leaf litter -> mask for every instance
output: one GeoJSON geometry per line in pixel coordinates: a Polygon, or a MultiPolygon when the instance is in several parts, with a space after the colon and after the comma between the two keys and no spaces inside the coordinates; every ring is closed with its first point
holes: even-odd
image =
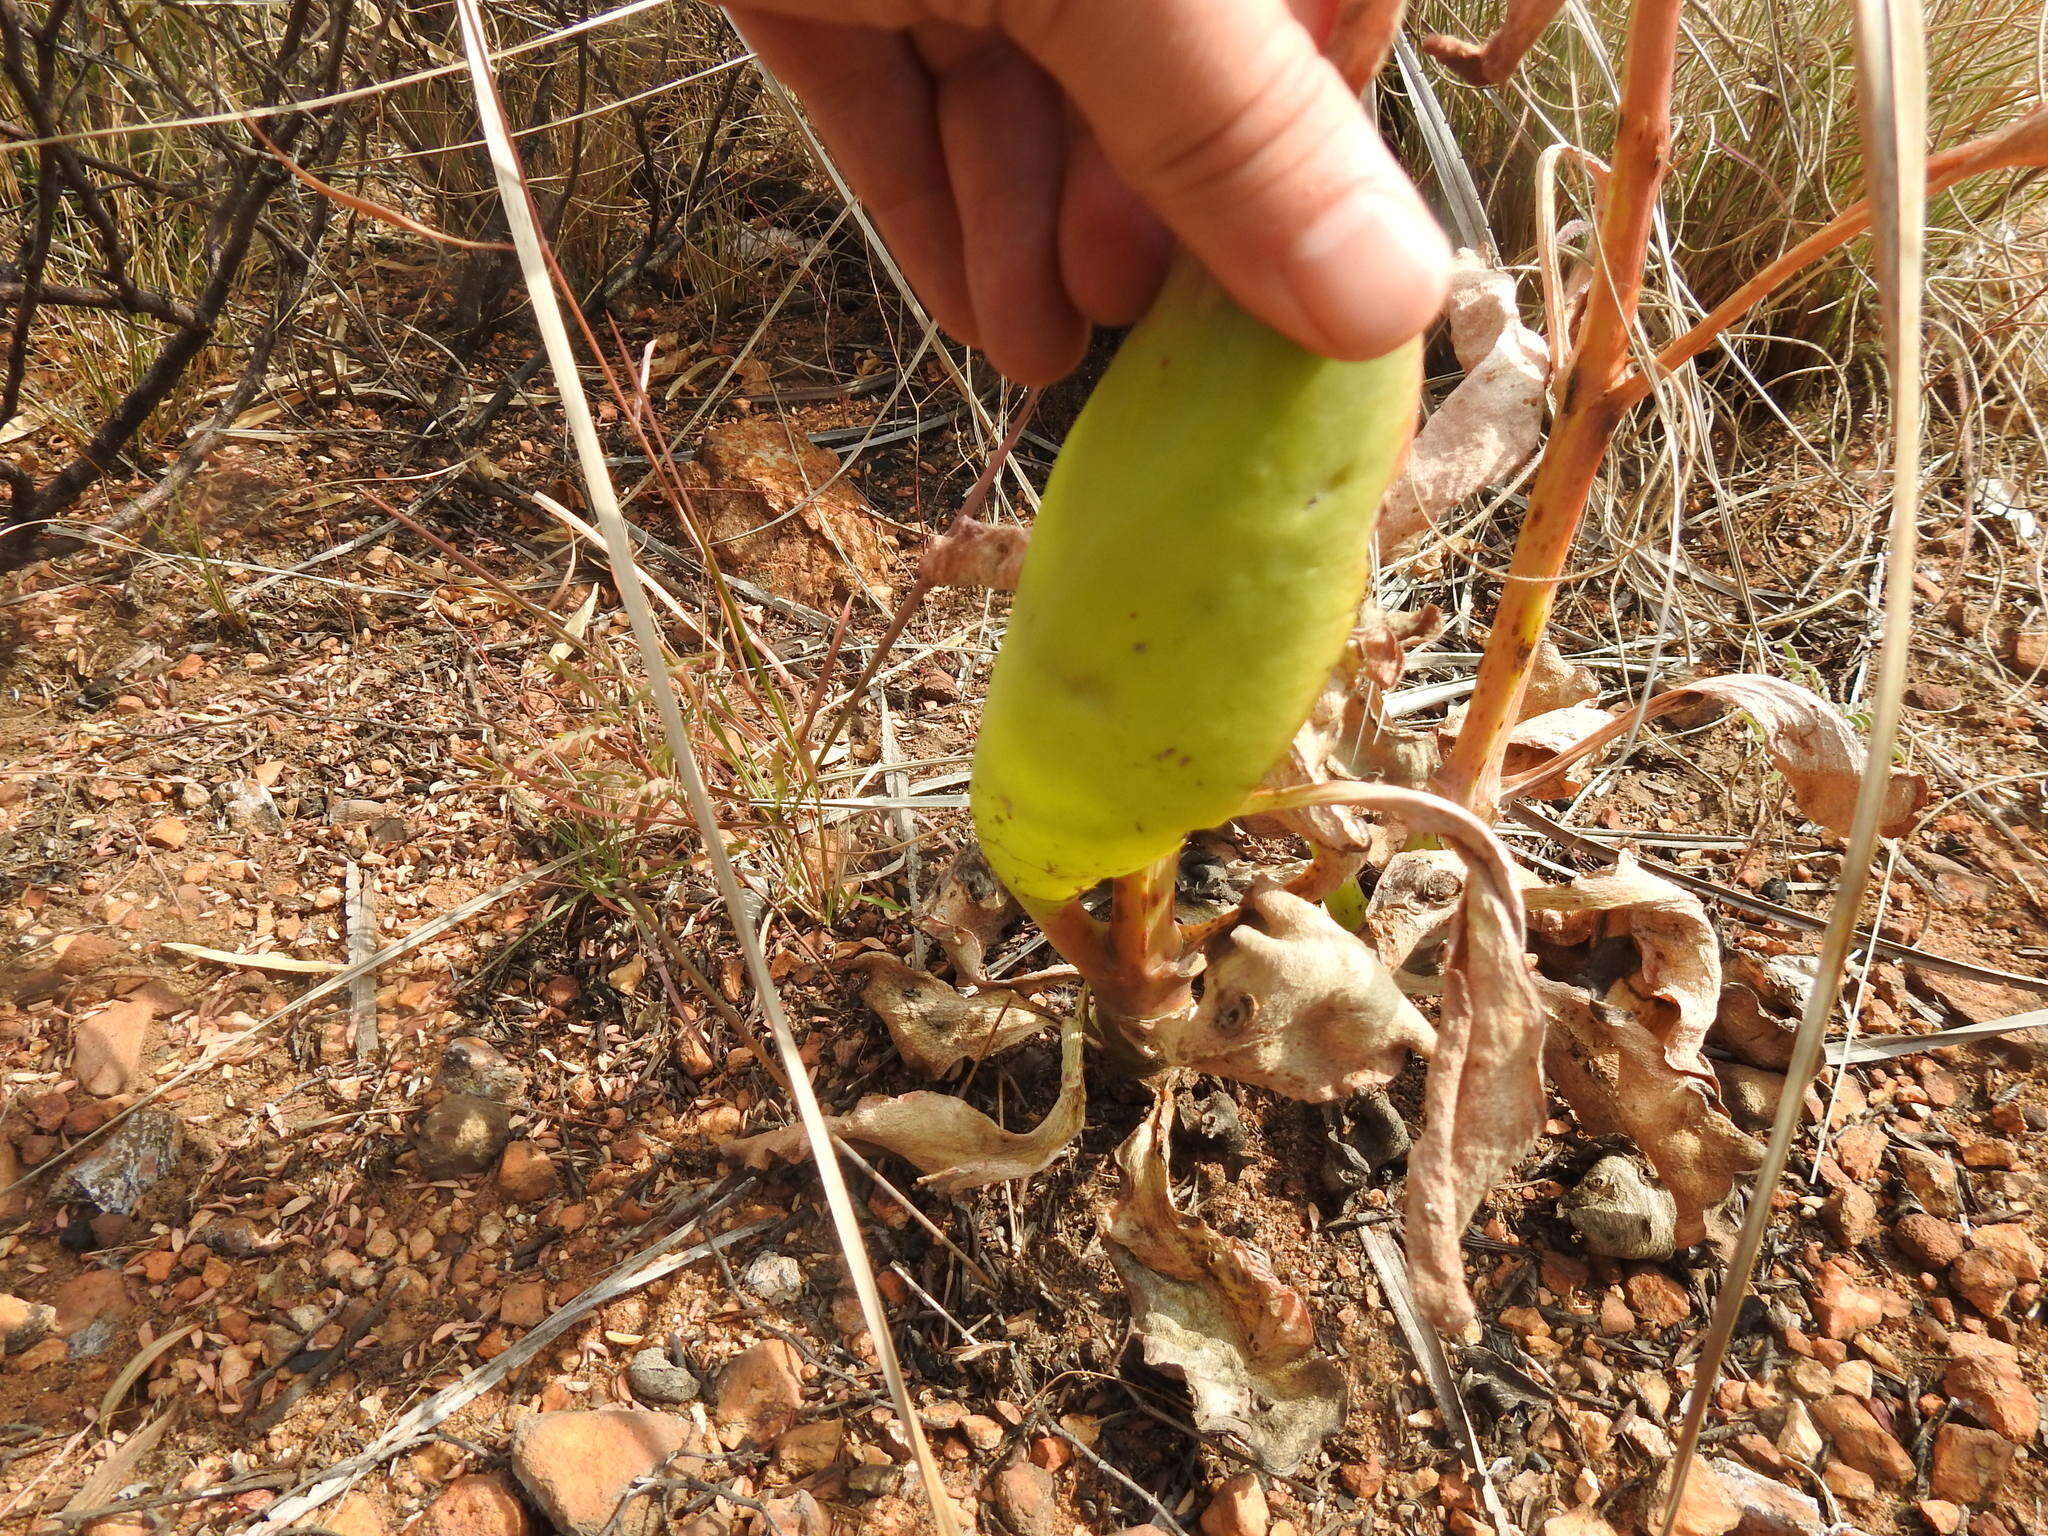
{"type": "Polygon", "coordinates": [[[1293,1471],[1343,1423],[1346,1391],[1343,1372],[1317,1349],[1313,1317],[1301,1292],[1281,1281],[1258,1250],[1177,1209],[1170,1188],[1169,1161],[1173,1096],[1159,1092],[1151,1109],[1116,1154],[1121,1190],[1105,1219],[1104,1232],[1132,1302],[1133,1320],[1149,1363],[1185,1380],[1191,1393],[1196,1427],[1204,1433],[1233,1435],[1278,1471],[1293,1471]]]}

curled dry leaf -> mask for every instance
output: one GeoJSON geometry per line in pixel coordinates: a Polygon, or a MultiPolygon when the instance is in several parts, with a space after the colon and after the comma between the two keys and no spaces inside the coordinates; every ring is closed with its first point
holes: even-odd
{"type": "Polygon", "coordinates": [[[1401,1071],[1410,1052],[1429,1055],[1435,1034],[1370,949],[1318,906],[1277,889],[1252,894],[1244,904],[1244,920],[1221,937],[1209,956],[1202,997],[1194,1013],[1159,1046],[1167,1063],[1260,1086],[1301,1101],[1328,1102],[1389,1081],[1401,1071]]]}
{"type": "Polygon", "coordinates": [[[1112,1257],[1131,1297],[1135,1323],[1148,1363],[1188,1382],[1198,1430],[1238,1436],[1276,1470],[1291,1471],[1344,1423],[1345,1392],[1342,1371],[1316,1351],[1312,1317],[1301,1293],[1279,1281],[1262,1253],[1175,1209],[1169,1186],[1168,1151],[1173,1113],[1171,1096],[1163,1093],[1117,1153],[1122,1189],[1104,1224],[1112,1257]]]}
{"type": "Polygon", "coordinates": [[[941,944],[961,981],[983,986],[986,956],[1010,926],[1023,916],[1022,908],[990,869],[978,843],[972,841],[952,860],[936,892],[918,919],[921,925],[941,944]]]}
{"type": "Polygon", "coordinates": [[[1407,1206],[1407,1233],[1411,1280],[1419,1312],[1444,1332],[1461,1332],[1475,1316],[1463,1273],[1462,1234],[1481,1202],[1528,1148],[1542,1122],[1545,1104],[1542,1078],[1543,1012],[1524,958],[1522,901],[1514,868],[1499,840],[1470,813],[1433,795],[1381,785],[1326,783],[1262,798],[1272,809],[1311,803],[1351,803],[1398,817],[1416,831],[1442,839],[1465,863],[1462,900],[1450,930],[1445,956],[1441,1021],[1426,1086],[1423,1130],[1411,1153],[1407,1206]]]}
{"type": "Polygon", "coordinates": [[[1609,711],[1585,704],[1575,704],[1531,716],[1515,726],[1506,740],[1502,771],[1527,784],[1526,792],[1545,799],[1576,795],[1585,788],[1591,776],[1583,771],[1584,758],[1579,760],[1581,771],[1574,773],[1569,766],[1542,778],[1537,772],[1586,737],[1604,728],[1615,718],[1609,711]]]}
{"type": "Polygon", "coordinates": [[[858,961],[867,976],[862,995],[865,1002],[883,1020],[903,1061],[927,1077],[942,1077],[964,1061],[978,1061],[1013,1046],[1057,1022],[1013,991],[992,989],[969,996],[889,955],[873,954],[858,961]]]}
{"type": "MultiPolygon", "coordinates": [[[[1086,1105],[1082,1073],[1082,1032],[1076,1020],[1063,1022],[1062,1075],[1058,1100],[1037,1127],[1027,1132],[1010,1132],[957,1096],[921,1090],[895,1096],[869,1096],[847,1115],[827,1117],[827,1124],[837,1136],[883,1148],[921,1169],[921,1182],[944,1194],[958,1194],[990,1184],[1028,1177],[1043,1170],[1080,1133],[1086,1105]]],[[[776,1160],[793,1161],[810,1153],[800,1124],[728,1142],[720,1152],[757,1169],[776,1160]]]]}
{"type": "Polygon", "coordinates": [[[1539,643],[1534,663],[1518,712],[1518,718],[1525,722],[1544,714],[1587,703],[1598,696],[1599,688],[1596,678],[1589,669],[1566,658],[1554,641],[1546,637],[1539,643]]]}
{"type": "Polygon", "coordinates": [[[1589,1251],[1604,1257],[1643,1261],[1663,1261],[1676,1251],[1676,1202],[1670,1190],[1653,1181],[1633,1158],[1615,1153],[1601,1158],[1559,1202],[1559,1208],[1580,1235],[1589,1251]]]}
{"type": "MultiPolygon", "coordinates": [[[[1794,683],[1761,674],[1733,674],[1705,679],[1653,697],[1642,709],[1642,719],[1652,719],[1673,711],[1710,703],[1744,711],[1761,729],[1774,764],[1789,783],[1796,803],[1807,817],[1841,836],[1848,835],[1867,754],[1847,720],[1827,701],[1794,683]]],[[[1563,767],[1600,749],[1627,730],[1636,713],[1629,710],[1557,757],[1550,765],[1503,786],[1502,801],[1528,793],[1532,785],[1546,782],[1563,767]]],[[[1929,796],[1929,787],[1924,776],[1894,766],[1881,831],[1887,837],[1905,832],[1929,796]]]]}
{"type": "Polygon", "coordinates": [[[928,585],[978,587],[1004,591],[1015,591],[1029,537],[1023,526],[993,526],[970,516],[960,516],[946,534],[927,547],[920,564],[920,576],[928,585]]]}
{"type": "Polygon", "coordinates": [[[1675,1238],[1683,1246],[1705,1236],[1705,1213],[1725,1200],[1740,1177],[1760,1164],[1762,1149],[1723,1112],[1716,1078],[1700,1052],[1719,1006],[1721,983],[1718,943],[1698,898],[1624,860],[1617,869],[1525,893],[1534,935],[1546,944],[1546,969],[1568,978],[1540,984],[1550,1023],[1546,1063],[1553,1083],[1590,1134],[1626,1134],[1642,1151],[1675,1201],[1675,1238]]]}
{"type": "Polygon", "coordinates": [[[1454,272],[1447,312],[1454,348],[1467,376],[1426,419],[1413,442],[1403,470],[1383,498],[1375,537],[1382,560],[1397,556],[1461,500],[1509,480],[1540,448],[1549,358],[1542,337],[1520,321],[1513,276],[1489,267],[1475,253],[1464,251],[1454,272]]]}
{"type": "Polygon", "coordinates": [[[1633,856],[1624,852],[1615,868],[1582,876],[1563,886],[1533,886],[1522,893],[1533,935],[1557,948],[1583,951],[1585,967],[1613,969],[1609,958],[1619,946],[1628,960],[1619,977],[1576,975],[1565,978],[1605,992],[1610,982],[1630,987],[1629,1011],[1657,1038],[1672,1069],[1709,1084],[1714,1076],[1699,1053],[1715,1020],[1722,984],[1718,939],[1699,897],[1643,869],[1633,856]]]}
{"type": "Polygon", "coordinates": [[[1411,970],[1413,963],[1442,941],[1458,909],[1465,887],[1464,863],[1455,853],[1444,849],[1413,849],[1396,854],[1386,865],[1369,901],[1362,935],[1387,967],[1397,972],[1411,970]]]}

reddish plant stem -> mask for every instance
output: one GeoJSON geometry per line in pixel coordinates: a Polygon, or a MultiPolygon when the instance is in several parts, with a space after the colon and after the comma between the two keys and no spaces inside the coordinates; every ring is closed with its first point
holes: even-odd
{"type": "Polygon", "coordinates": [[[1324,48],[1353,90],[1362,92],[1371,86],[1389,57],[1405,11],[1406,0],[1339,0],[1324,48]]]}
{"type": "Polygon", "coordinates": [[[1173,915],[1179,858],[1177,851],[1154,864],[1112,882],[1112,904],[1108,932],[1109,948],[1114,967],[1112,1000],[1124,1023],[1142,1032],[1149,1022],[1180,1012],[1190,1001],[1188,979],[1181,964],[1183,944],[1173,915]]]}
{"type": "Polygon", "coordinates": [[[1556,421],[1540,464],[1465,724],[1437,780],[1438,792],[1485,819],[1492,813],[1506,738],[1516,720],[1560,578],[1597,474],[1622,414],[1612,391],[1627,362],[1629,338],[1640,298],[1659,191],[1669,162],[1671,89],[1681,0],[1636,0],[1629,22],[1616,146],[1600,229],[1599,264],[1576,349],[1561,386],[1556,421]]]}
{"type": "Polygon", "coordinates": [[[1434,34],[1424,40],[1423,49],[1471,85],[1483,87],[1498,85],[1508,80],[1564,4],[1562,0],[1510,0],[1500,28],[1481,45],[1447,34],[1434,34]]]}

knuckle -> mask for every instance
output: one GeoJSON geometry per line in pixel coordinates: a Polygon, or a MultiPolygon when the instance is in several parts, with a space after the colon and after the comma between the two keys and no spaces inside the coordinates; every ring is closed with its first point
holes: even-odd
{"type": "Polygon", "coordinates": [[[1309,129],[1320,100],[1319,59],[1310,52],[1286,49],[1248,63],[1247,86],[1237,101],[1216,121],[1187,138],[1163,141],[1149,170],[1151,181],[1178,196],[1196,199],[1250,184],[1268,183],[1293,173],[1316,152],[1318,135],[1309,129]]]}

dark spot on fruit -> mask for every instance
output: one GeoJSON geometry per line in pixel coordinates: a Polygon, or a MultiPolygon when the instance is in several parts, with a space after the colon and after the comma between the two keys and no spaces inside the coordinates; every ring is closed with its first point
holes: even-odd
{"type": "Polygon", "coordinates": [[[1132,648],[1133,652],[1141,654],[1145,653],[1149,651],[1149,642],[1138,641],[1133,643],[1132,648]]]}

